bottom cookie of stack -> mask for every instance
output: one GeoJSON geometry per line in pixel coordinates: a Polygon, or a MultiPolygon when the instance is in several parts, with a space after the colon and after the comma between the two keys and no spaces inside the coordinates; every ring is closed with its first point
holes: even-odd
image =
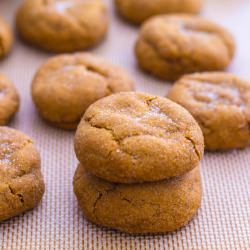
{"type": "Polygon", "coordinates": [[[96,177],[87,171],[83,165],[79,164],[74,177],[74,191],[78,200],[79,204],[85,215],[89,220],[96,224],[119,230],[123,232],[134,233],[160,233],[173,231],[183,226],[189,222],[196,213],[201,204],[202,191],[199,166],[183,176],[162,181],[149,183],[133,184],[115,184],[96,177]]]}

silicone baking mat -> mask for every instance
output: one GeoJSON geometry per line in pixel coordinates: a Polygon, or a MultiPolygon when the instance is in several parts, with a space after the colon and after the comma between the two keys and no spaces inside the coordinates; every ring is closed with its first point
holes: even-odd
{"type": "MultiPolygon", "coordinates": [[[[250,249],[250,149],[220,153],[206,153],[202,165],[203,195],[202,206],[197,216],[185,227],[175,232],[163,235],[133,236],[95,226],[87,221],[79,209],[73,192],[72,183],[73,176],[77,163],[73,148],[73,132],[68,132],[48,126],[38,117],[30,96],[30,84],[33,76],[38,66],[52,55],[47,54],[24,45],[16,39],[13,51],[9,57],[0,63],[0,72],[5,73],[16,85],[21,96],[21,108],[15,119],[10,125],[30,135],[34,140],[41,153],[42,159],[42,167],[46,184],[46,192],[41,204],[34,210],[0,224],[0,249],[159,249],[250,249]]],[[[139,29],[124,22],[116,16],[111,0],[107,2],[111,20],[110,29],[107,39],[99,46],[93,50],[93,52],[109,59],[113,62],[126,68],[136,80],[137,90],[148,92],[153,94],[164,95],[171,85],[157,80],[141,72],[137,67],[133,52],[133,46],[139,29]]],[[[238,46],[237,54],[229,70],[245,78],[250,80],[250,0],[207,0],[202,14],[225,26],[235,35],[238,46]]],[[[21,1],[15,0],[0,0],[0,15],[5,17],[10,23],[14,23],[15,10],[21,1]]]]}

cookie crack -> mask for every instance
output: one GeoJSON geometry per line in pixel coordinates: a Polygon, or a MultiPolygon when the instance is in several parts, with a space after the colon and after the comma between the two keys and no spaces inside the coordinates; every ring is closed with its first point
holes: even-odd
{"type": "Polygon", "coordinates": [[[8,184],[8,188],[10,191],[10,193],[18,198],[21,204],[24,204],[24,198],[22,194],[18,193],[17,194],[13,188],[12,188],[10,184],[8,184]]]}
{"type": "MultiPolygon", "coordinates": [[[[85,118],[85,122],[86,122],[92,127],[100,129],[106,129],[104,130],[109,131],[112,136],[114,141],[118,144],[120,150],[127,154],[128,154],[133,157],[134,157],[133,155],[129,154],[129,153],[122,150],[121,149],[121,142],[126,139],[132,137],[141,135],[139,134],[138,134],[126,136],[122,138],[117,138],[117,136],[115,134],[114,130],[105,126],[97,125],[98,124],[94,124],[90,121],[95,117],[92,117],[88,119],[85,118]]],[[[111,154],[113,151],[110,152],[110,153],[111,154]]]]}
{"type": "MultiPolygon", "coordinates": [[[[84,65],[87,71],[88,71],[103,78],[107,81],[110,79],[110,76],[105,72],[101,70],[97,67],[96,67],[93,65],[84,65]]],[[[110,84],[109,83],[108,81],[107,84],[106,89],[107,95],[113,94],[112,93],[114,92],[110,84]]]]}
{"type": "Polygon", "coordinates": [[[151,105],[153,101],[157,99],[156,95],[155,97],[154,97],[147,99],[146,98],[146,103],[149,108],[152,107],[151,105]]]}
{"type": "Polygon", "coordinates": [[[155,212],[153,213],[153,217],[155,218],[152,223],[155,224],[158,220],[159,217],[161,213],[161,208],[160,204],[155,203],[144,199],[134,200],[135,199],[130,199],[121,195],[123,194],[119,191],[119,196],[121,201],[125,201],[126,202],[130,205],[137,208],[139,207],[139,208],[146,204],[147,204],[155,208],[155,212]]]}
{"type": "Polygon", "coordinates": [[[18,193],[17,196],[18,196],[21,203],[24,203],[24,199],[22,194],[18,193]]]}
{"type": "Polygon", "coordinates": [[[195,153],[197,156],[199,160],[201,160],[201,156],[198,149],[197,148],[195,141],[190,137],[189,136],[185,136],[186,139],[191,142],[192,145],[195,151],[195,153]]]}
{"type": "Polygon", "coordinates": [[[3,55],[4,57],[5,52],[4,54],[4,51],[3,39],[0,34],[0,59],[3,55]]]}
{"type": "MultiPolygon", "coordinates": [[[[154,52],[157,57],[161,60],[170,65],[174,64],[178,64],[185,65],[185,60],[188,59],[190,69],[191,68],[197,68],[197,64],[193,59],[192,61],[192,57],[184,57],[183,53],[181,56],[175,57],[175,58],[164,55],[161,54],[158,49],[156,45],[144,37],[143,39],[142,37],[142,41],[148,45],[154,52]]],[[[178,50],[180,51],[179,48],[178,50]]]]}
{"type": "Polygon", "coordinates": [[[219,32],[216,30],[202,30],[192,27],[188,26],[187,24],[183,23],[181,28],[179,29],[184,31],[191,32],[199,34],[204,34],[209,37],[215,37],[222,42],[222,43],[225,47],[227,51],[229,59],[231,56],[231,54],[230,47],[226,39],[224,39],[223,35],[219,32]]]}
{"type": "Polygon", "coordinates": [[[132,200],[129,199],[125,197],[121,197],[121,200],[125,201],[130,204],[132,203],[132,200]]]}
{"type": "MultiPolygon", "coordinates": [[[[173,125],[174,123],[174,125],[176,129],[176,131],[166,131],[164,130],[165,133],[171,133],[180,132],[180,129],[177,123],[169,116],[163,112],[161,110],[159,107],[153,105],[153,101],[157,100],[158,97],[154,97],[149,99],[148,100],[147,98],[146,103],[149,109],[148,111],[150,112],[153,111],[153,112],[163,116],[170,120],[173,125]],[[154,108],[156,109],[153,109],[154,108]]],[[[159,128],[156,126],[151,126],[154,127],[159,128]]],[[[140,118],[142,118],[141,116],[140,118]]]]}
{"type": "Polygon", "coordinates": [[[104,78],[108,78],[109,77],[108,74],[107,74],[103,71],[99,69],[99,68],[92,65],[85,65],[86,70],[98,75],[104,78]]]}
{"type": "MultiPolygon", "coordinates": [[[[148,204],[151,206],[155,207],[155,211],[153,214],[154,219],[152,223],[154,224],[158,222],[158,219],[161,213],[161,208],[160,204],[159,204],[142,199],[136,200],[130,199],[122,195],[122,192],[119,190],[117,190],[119,197],[120,200],[125,202],[129,204],[129,205],[140,209],[144,204],[148,204]]],[[[97,207],[99,202],[106,196],[107,196],[112,192],[118,188],[116,187],[120,185],[114,184],[112,187],[104,191],[97,190],[98,194],[98,196],[95,201],[93,205],[93,213],[96,219],[98,219],[98,214],[97,216],[96,209],[97,207]]]]}
{"type": "Polygon", "coordinates": [[[84,38],[88,32],[95,32],[88,26],[88,22],[82,21],[80,21],[78,20],[76,15],[72,15],[70,12],[66,12],[65,11],[64,16],[68,18],[69,21],[70,19],[72,26],[76,29],[78,33],[82,35],[84,38]]]}
{"type": "MultiPolygon", "coordinates": [[[[117,143],[118,147],[119,150],[126,154],[127,154],[133,158],[135,160],[137,160],[137,157],[131,153],[126,151],[123,149],[121,149],[121,145],[123,141],[129,138],[141,136],[151,136],[158,139],[162,139],[166,141],[167,139],[163,137],[155,135],[151,133],[136,133],[131,135],[127,135],[121,138],[118,138],[115,133],[113,129],[106,126],[103,126],[95,124],[92,123],[92,119],[96,116],[91,116],[93,117],[86,118],[86,117],[84,118],[85,122],[89,124],[92,127],[99,129],[103,129],[110,132],[111,135],[114,141],[117,143]]],[[[148,99],[147,98],[146,103],[150,109],[152,106],[153,101],[157,99],[157,97],[152,97],[154,98],[148,99]]],[[[175,132],[179,132],[180,130],[177,124],[170,118],[169,118],[175,124],[177,131],[175,132]]],[[[118,149],[114,150],[110,151],[108,155],[112,155],[111,154],[118,149]]],[[[173,131],[168,131],[171,133],[176,133],[173,131]]],[[[168,132],[164,130],[165,134],[166,133],[168,132]]],[[[162,113],[162,114],[166,116],[166,114],[162,113]]]]}
{"type": "Polygon", "coordinates": [[[98,205],[98,204],[102,198],[106,195],[107,195],[111,192],[115,190],[117,185],[115,184],[113,184],[111,188],[107,189],[103,192],[99,190],[97,190],[98,194],[98,196],[95,200],[93,204],[93,213],[95,216],[96,217],[97,217],[96,213],[96,209],[98,205]]]}
{"type": "Polygon", "coordinates": [[[113,90],[112,88],[109,83],[108,83],[106,87],[107,96],[108,95],[110,95],[115,92],[113,90]]]}
{"type": "Polygon", "coordinates": [[[157,56],[159,58],[169,64],[178,63],[180,62],[181,58],[179,59],[180,58],[173,59],[175,58],[170,58],[162,55],[158,50],[158,49],[152,42],[145,38],[141,39],[143,40],[143,42],[147,44],[154,52],[157,56]]]}
{"type": "Polygon", "coordinates": [[[98,196],[95,201],[93,205],[93,212],[95,215],[96,210],[95,212],[98,203],[101,199],[103,197],[103,193],[102,193],[98,191],[98,196]]]}

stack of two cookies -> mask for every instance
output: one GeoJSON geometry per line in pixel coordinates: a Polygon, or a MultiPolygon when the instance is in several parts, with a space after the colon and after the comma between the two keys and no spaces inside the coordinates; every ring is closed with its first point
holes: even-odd
{"type": "Polygon", "coordinates": [[[202,132],[192,116],[183,108],[177,104],[165,98],[132,92],[125,92],[112,95],[104,98],[91,105],[86,112],[77,130],[75,140],[75,150],[80,163],[76,171],[74,179],[74,190],[80,205],[86,217],[91,221],[97,224],[131,233],[164,232],[172,231],[186,224],[194,215],[200,206],[201,198],[201,187],[199,163],[203,155],[204,145],[202,132]]]}

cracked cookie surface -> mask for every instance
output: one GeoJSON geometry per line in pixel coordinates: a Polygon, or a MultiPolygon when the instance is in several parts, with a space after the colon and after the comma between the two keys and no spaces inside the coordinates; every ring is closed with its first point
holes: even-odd
{"type": "Polygon", "coordinates": [[[74,179],[74,189],[78,202],[86,217],[91,221],[97,224],[119,230],[124,232],[135,233],[157,233],[173,231],[183,226],[189,222],[196,213],[200,205],[202,192],[199,168],[198,166],[184,176],[158,182],[137,184],[116,184],[108,182],[96,177],[87,171],[83,165],[79,165],[76,171],[74,179]]]}
{"type": "Polygon", "coordinates": [[[129,21],[137,24],[141,23],[152,16],[163,14],[178,13],[197,13],[200,11],[203,1],[204,0],[153,0],[155,1],[149,0],[114,0],[118,11],[120,15],[129,21]]]}
{"type": "Polygon", "coordinates": [[[147,21],[143,25],[140,31],[135,50],[139,66],[144,70],[159,78],[172,81],[177,79],[184,74],[205,71],[216,71],[225,69],[230,63],[234,55],[235,47],[234,40],[228,31],[216,24],[204,18],[190,15],[164,15],[155,17],[147,21]]]}
{"type": "Polygon", "coordinates": [[[85,49],[95,45],[105,38],[108,28],[108,18],[107,9],[102,0],[25,0],[18,10],[16,21],[18,31],[23,40],[41,49],[53,52],[70,52],[85,49]]]}
{"type": "Polygon", "coordinates": [[[19,96],[15,87],[4,75],[0,74],[0,126],[6,125],[9,121],[14,115],[17,111],[19,107],[19,96]]]}
{"type": "Polygon", "coordinates": [[[30,138],[18,131],[7,127],[0,127],[0,222],[20,214],[35,207],[42,198],[44,191],[44,183],[40,168],[40,157],[38,152],[34,146],[32,141],[30,138]]]}
{"type": "Polygon", "coordinates": [[[99,177],[112,182],[125,183],[133,183],[149,181],[154,181],[181,175],[189,171],[197,166],[203,155],[203,135],[198,125],[191,115],[182,107],[167,99],[142,93],[126,92],[112,95],[96,102],[87,109],[78,127],[75,138],[75,151],[79,160],[90,172],[99,177]]]}
{"type": "Polygon", "coordinates": [[[13,36],[10,28],[6,22],[0,17],[0,60],[8,54],[11,49],[13,41],[13,36]]]}
{"type": "Polygon", "coordinates": [[[72,55],[63,55],[54,57],[44,64],[38,71],[34,78],[32,85],[32,93],[33,99],[39,112],[43,118],[55,126],[67,129],[76,129],[85,111],[91,104],[100,99],[113,93],[124,91],[129,91],[133,90],[133,82],[125,71],[101,58],[87,53],[77,53],[72,55]]]}
{"type": "Polygon", "coordinates": [[[178,103],[188,110],[192,114],[199,124],[204,134],[206,148],[210,150],[225,150],[237,148],[244,148],[250,144],[250,83],[231,74],[227,73],[198,73],[185,76],[175,83],[173,87],[167,95],[170,99],[178,103]]]}

